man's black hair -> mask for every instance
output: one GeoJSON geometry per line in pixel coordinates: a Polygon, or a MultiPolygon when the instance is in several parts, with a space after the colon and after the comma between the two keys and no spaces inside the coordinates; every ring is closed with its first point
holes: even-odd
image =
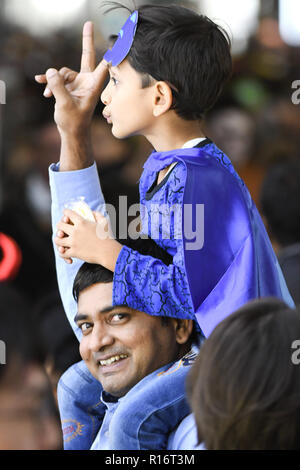
{"type": "MultiPolygon", "coordinates": [[[[73,296],[77,303],[80,292],[93,285],[99,283],[109,283],[113,282],[113,273],[109,270],[102,266],[97,264],[84,263],[79,270],[75,278],[73,286],[73,296]]],[[[161,260],[164,264],[168,265],[172,263],[172,257],[164,250],[160,247],[150,238],[143,239],[139,238],[135,240],[128,238],[126,240],[122,240],[122,243],[143,255],[147,255],[161,260]]]]}
{"type": "Polygon", "coordinates": [[[300,242],[300,161],[294,160],[279,163],[270,168],[266,176],[262,186],[260,199],[262,211],[269,225],[270,233],[283,247],[300,242]]]}
{"type": "MultiPolygon", "coordinates": [[[[144,5],[138,8],[139,19],[135,38],[127,59],[134,70],[142,75],[142,86],[147,88],[152,82],[151,77],[158,81],[165,81],[170,85],[173,95],[173,108],[180,117],[187,120],[198,120],[203,118],[204,113],[211,109],[217,100],[232,72],[231,42],[227,32],[208,18],[182,6],[176,5],[144,5]]],[[[116,2],[105,2],[106,5],[114,5],[109,11],[119,7],[128,8],[116,2]]]]}

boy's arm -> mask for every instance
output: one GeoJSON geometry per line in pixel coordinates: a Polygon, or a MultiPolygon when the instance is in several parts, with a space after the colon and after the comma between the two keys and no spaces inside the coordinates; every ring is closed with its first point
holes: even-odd
{"type": "MultiPolygon", "coordinates": [[[[132,308],[151,315],[190,319],[195,320],[194,309],[185,267],[184,236],[184,213],[178,212],[182,206],[183,183],[185,179],[184,166],[179,164],[173,171],[164,190],[168,193],[168,207],[174,207],[174,218],[171,211],[166,217],[152,217],[152,213],[157,205],[161,204],[159,198],[148,203],[142,199],[141,206],[142,233],[154,233],[154,241],[160,237],[164,250],[167,246],[168,251],[173,257],[171,264],[167,265],[155,257],[143,255],[124,245],[120,253],[115,266],[113,288],[113,305],[127,304],[132,308]]],[[[161,210],[164,214],[164,206],[162,205],[161,210]]],[[[140,182],[142,189],[144,183],[140,182]]]]}
{"type": "Polygon", "coordinates": [[[145,256],[125,246],[122,249],[118,258],[114,274],[113,291],[113,305],[121,305],[125,304],[136,310],[142,311],[148,314],[158,316],[164,316],[178,318],[186,318],[195,320],[194,311],[186,274],[184,266],[184,257],[182,240],[176,240],[177,244],[177,251],[173,259],[173,263],[167,266],[161,261],[150,256],[145,256]]]}

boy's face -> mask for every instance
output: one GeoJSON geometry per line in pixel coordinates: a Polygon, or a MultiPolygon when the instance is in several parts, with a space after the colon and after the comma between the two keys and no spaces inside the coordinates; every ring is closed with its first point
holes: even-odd
{"type": "Polygon", "coordinates": [[[176,324],[171,318],[167,325],[162,325],[160,317],[155,317],[127,307],[112,307],[112,283],[106,284],[100,283],[91,286],[80,293],[78,301],[78,313],[75,320],[82,332],[82,337],[80,345],[80,353],[92,375],[101,382],[103,389],[107,392],[117,397],[123,396],[135,385],[147,375],[167,364],[177,359],[180,347],[176,340],[176,324]]]}
{"type": "Polygon", "coordinates": [[[119,139],[134,135],[144,135],[149,134],[149,131],[154,123],[153,108],[153,87],[142,88],[142,82],[141,75],[134,70],[126,59],[118,66],[109,68],[110,80],[107,86],[101,95],[101,99],[105,107],[103,114],[107,121],[112,124],[112,132],[115,137],[119,139]]]}

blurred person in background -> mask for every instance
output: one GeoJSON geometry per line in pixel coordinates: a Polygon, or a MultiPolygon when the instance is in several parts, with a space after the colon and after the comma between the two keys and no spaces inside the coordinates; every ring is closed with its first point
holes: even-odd
{"type": "Polygon", "coordinates": [[[206,130],[207,134],[225,154],[230,155],[231,162],[238,173],[247,186],[256,205],[259,206],[259,193],[265,170],[263,165],[255,158],[256,150],[256,125],[254,112],[233,104],[228,106],[220,108],[212,112],[207,116],[206,125],[206,130]]]}
{"type": "Polygon", "coordinates": [[[0,450],[56,450],[61,448],[62,439],[55,406],[47,377],[41,365],[38,350],[36,346],[34,326],[31,321],[30,311],[23,297],[12,287],[6,283],[0,283],[0,333],[1,343],[0,388],[0,450]]]}
{"type": "Polygon", "coordinates": [[[196,421],[199,441],[208,450],[300,450],[300,370],[299,363],[300,311],[288,308],[285,303],[277,299],[257,299],[247,304],[218,324],[210,336],[203,344],[188,377],[187,390],[196,421]]]}
{"type": "Polygon", "coordinates": [[[58,291],[53,291],[43,298],[36,306],[34,314],[34,324],[37,325],[38,339],[41,351],[43,351],[43,363],[51,384],[53,395],[57,404],[57,384],[62,374],[73,364],[81,360],[78,347],[78,342],[69,323],[66,318],[62,305],[58,291]]]}
{"type": "Polygon", "coordinates": [[[276,164],[269,169],[263,184],[261,192],[261,205],[267,227],[274,249],[276,253],[290,292],[296,304],[300,304],[300,158],[289,161],[285,161],[276,164]]]}
{"type": "Polygon", "coordinates": [[[56,277],[51,242],[50,213],[49,202],[50,198],[47,180],[47,158],[57,159],[56,136],[57,131],[53,125],[42,121],[35,130],[31,129],[26,133],[22,132],[15,140],[14,146],[11,150],[10,158],[5,167],[3,198],[3,207],[0,213],[0,225],[2,230],[16,240],[22,252],[23,260],[19,273],[14,282],[17,289],[22,291],[29,302],[36,302],[51,290],[57,288],[56,277]],[[42,162],[44,157],[46,165],[42,162]]]}

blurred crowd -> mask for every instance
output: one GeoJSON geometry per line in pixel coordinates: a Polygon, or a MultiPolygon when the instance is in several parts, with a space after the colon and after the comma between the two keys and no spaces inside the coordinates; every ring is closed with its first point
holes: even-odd
{"type": "MultiPolygon", "coordinates": [[[[0,232],[8,236],[0,240],[0,338],[7,346],[7,365],[0,365],[0,449],[58,449],[62,447],[55,392],[58,379],[71,364],[80,360],[77,341],[64,315],[57,287],[54,258],[51,237],[51,208],[48,181],[48,166],[59,159],[60,140],[53,118],[53,101],[43,98],[41,89],[33,77],[54,65],[58,69],[63,66],[78,69],[81,52],[81,38],[77,31],[61,30],[50,36],[41,38],[32,35],[26,30],[10,24],[0,16],[0,77],[7,85],[6,105],[0,105],[0,150],[1,154],[0,205],[0,232]],[[11,265],[3,267],[7,250],[13,254],[11,265]]],[[[234,58],[234,71],[233,76],[218,104],[206,117],[205,132],[231,159],[236,169],[246,184],[263,217],[295,303],[300,301],[300,106],[292,103],[292,82],[300,78],[300,48],[290,47],[281,40],[277,19],[275,15],[261,18],[257,30],[251,39],[246,52],[234,58]]],[[[138,184],[144,163],[152,148],[138,136],[120,142],[111,135],[109,126],[101,117],[102,107],[98,104],[92,131],[94,152],[106,201],[116,207],[119,195],[128,195],[128,206],[139,201],[138,184]]],[[[97,45],[100,58],[105,46],[100,40],[97,45]]]]}

